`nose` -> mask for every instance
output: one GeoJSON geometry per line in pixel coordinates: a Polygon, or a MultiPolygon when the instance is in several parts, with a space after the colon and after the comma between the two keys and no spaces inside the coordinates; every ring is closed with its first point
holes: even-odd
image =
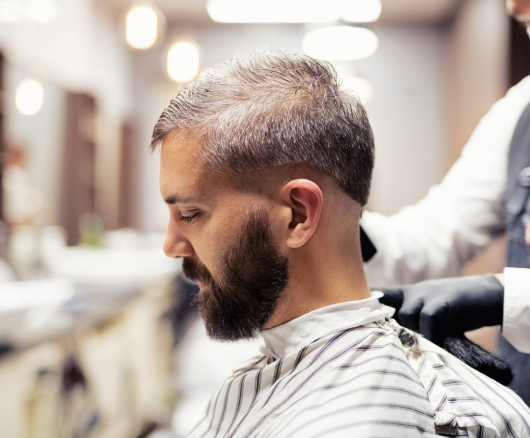
{"type": "Polygon", "coordinates": [[[164,242],[164,251],[166,255],[171,258],[177,258],[190,257],[194,255],[194,251],[193,247],[187,238],[182,233],[179,225],[174,218],[170,218],[164,242]]]}

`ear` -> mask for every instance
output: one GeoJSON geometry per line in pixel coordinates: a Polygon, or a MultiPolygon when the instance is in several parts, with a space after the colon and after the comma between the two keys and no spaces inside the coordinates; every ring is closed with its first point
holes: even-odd
{"type": "Polygon", "coordinates": [[[312,181],[305,179],[296,179],[288,182],[281,190],[281,196],[290,208],[291,214],[286,244],[291,248],[298,248],[304,245],[313,235],[319,222],[323,204],[323,195],[319,186],[312,181]]]}

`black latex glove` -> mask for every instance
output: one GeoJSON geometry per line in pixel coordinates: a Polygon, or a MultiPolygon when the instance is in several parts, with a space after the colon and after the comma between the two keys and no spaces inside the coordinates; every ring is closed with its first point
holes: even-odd
{"type": "Polygon", "coordinates": [[[394,317],[400,324],[414,331],[418,331],[428,339],[443,347],[443,340],[449,336],[460,336],[465,332],[485,326],[492,326],[502,324],[503,314],[504,288],[493,274],[444,279],[430,280],[411,285],[400,286],[393,288],[373,288],[382,291],[386,295],[379,300],[384,304],[396,308],[396,313],[394,317]]]}

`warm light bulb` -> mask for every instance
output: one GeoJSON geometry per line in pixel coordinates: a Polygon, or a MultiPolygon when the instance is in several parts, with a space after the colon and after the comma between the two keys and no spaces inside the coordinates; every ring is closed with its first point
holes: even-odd
{"type": "Polygon", "coordinates": [[[382,7],[380,0],[342,0],[341,11],[341,17],[344,21],[349,22],[361,23],[362,22],[372,22],[377,21],[381,13],[382,7]]]}
{"type": "Polygon", "coordinates": [[[373,93],[373,88],[370,82],[364,78],[358,77],[347,76],[342,78],[342,88],[352,91],[356,94],[363,105],[365,105],[372,99],[373,93]]]}
{"type": "Polygon", "coordinates": [[[303,39],[302,44],[304,53],[313,57],[334,61],[344,61],[365,58],[372,55],[377,50],[378,44],[378,39],[374,32],[364,28],[349,26],[334,26],[314,30],[306,34],[303,39]]]}
{"type": "Polygon", "coordinates": [[[213,21],[227,23],[301,23],[324,22],[332,22],[340,19],[340,0],[328,0],[324,2],[319,0],[208,0],[207,5],[207,11],[213,21]]]}
{"type": "Polygon", "coordinates": [[[16,108],[21,113],[25,115],[33,115],[39,112],[42,107],[44,95],[41,83],[35,80],[27,79],[20,83],[16,90],[15,99],[16,108]]]}
{"type": "Polygon", "coordinates": [[[175,42],[169,49],[167,56],[167,71],[169,76],[175,81],[181,83],[185,83],[194,79],[197,75],[199,71],[199,51],[194,43],[186,41],[175,42]]]}
{"type": "Polygon", "coordinates": [[[152,46],[156,42],[157,36],[157,14],[153,8],[146,6],[133,6],[128,12],[126,18],[126,40],[131,47],[139,49],[146,49],[152,46]]]}

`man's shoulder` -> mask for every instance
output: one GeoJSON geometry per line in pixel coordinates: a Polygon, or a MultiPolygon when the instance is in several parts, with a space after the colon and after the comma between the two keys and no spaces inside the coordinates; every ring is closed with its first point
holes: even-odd
{"type": "Polygon", "coordinates": [[[257,354],[240,363],[234,370],[229,378],[236,378],[248,373],[254,370],[260,369],[267,365],[271,360],[265,355],[261,354],[257,354]]]}
{"type": "Polygon", "coordinates": [[[412,365],[424,385],[429,385],[429,396],[433,404],[439,406],[436,410],[437,421],[442,422],[447,421],[450,416],[456,426],[463,428],[471,428],[479,424],[486,430],[490,430],[500,436],[530,437],[530,410],[520,398],[511,390],[465,364],[452,355],[425,339],[419,338],[419,347],[422,353],[420,358],[412,365]]]}
{"type": "MultiPolygon", "coordinates": [[[[240,379],[231,379],[231,386],[248,388],[250,398],[254,398],[252,392],[261,388],[239,429],[234,436],[244,436],[255,433],[259,436],[293,437],[298,436],[342,436],[341,433],[354,433],[360,436],[369,436],[403,432],[402,426],[408,422],[417,425],[422,429],[434,431],[432,424],[433,413],[425,390],[407,361],[406,354],[394,332],[376,324],[369,324],[359,327],[353,327],[330,334],[313,343],[310,347],[293,353],[293,357],[281,358],[266,364],[261,370],[243,371],[240,379]]],[[[240,395],[238,391],[232,390],[231,395],[240,395]]]]}
{"type": "Polygon", "coordinates": [[[471,369],[442,349],[402,328],[394,322],[385,320],[346,329],[326,335],[300,350],[279,359],[266,356],[254,358],[234,373],[214,396],[204,428],[211,431],[222,430],[235,437],[248,435],[284,437],[313,436],[420,436],[438,434],[449,423],[453,433],[463,433],[479,424],[485,430],[498,431],[501,437],[510,428],[521,431],[517,436],[528,436],[529,411],[513,392],[471,369]]]}

